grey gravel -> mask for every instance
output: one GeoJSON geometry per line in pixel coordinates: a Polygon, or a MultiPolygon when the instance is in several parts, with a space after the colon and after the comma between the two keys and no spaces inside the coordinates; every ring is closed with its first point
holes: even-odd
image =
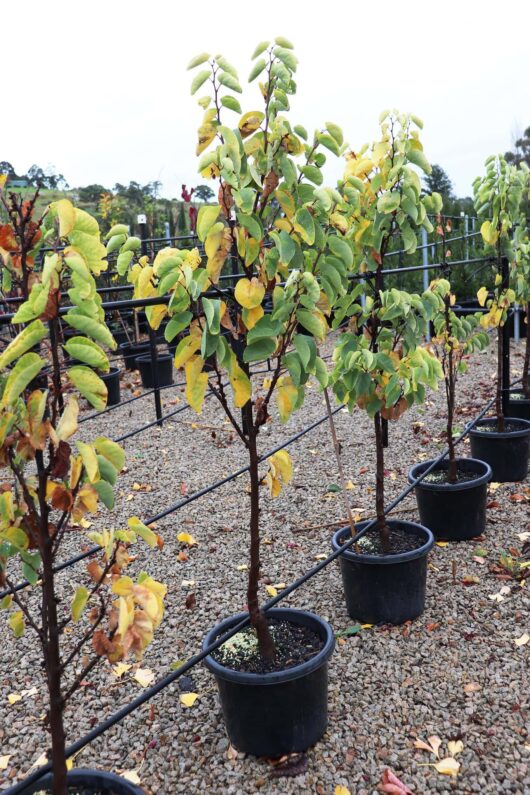
{"type": "MultiPolygon", "coordinates": [[[[233,752],[225,733],[214,681],[204,667],[195,668],[191,678],[199,699],[190,710],[180,705],[180,687],[173,685],[82,752],[75,764],[117,771],[137,769],[147,792],[163,795],[174,793],[312,793],[331,795],[338,784],[348,787],[353,795],[376,794],[383,770],[388,766],[417,793],[530,793],[528,714],[530,686],[528,667],[530,644],[518,648],[513,641],[530,629],[528,587],[500,581],[490,569],[503,548],[522,546],[516,535],[529,528],[528,502],[510,502],[511,494],[530,495],[529,482],[501,485],[490,497],[500,505],[489,509],[485,540],[435,548],[430,556],[426,613],[409,625],[368,629],[338,644],[329,667],[329,728],[323,740],[308,752],[309,770],[296,778],[269,779],[270,764],[233,752]],[[460,774],[453,780],[424,765],[435,758],[413,747],[413,740],[435,734],[441,738],[443,755],[449,739],[463,739],[460,774]],[[513,589],[499,604],[488,598],[506,584],[513,589]],[[472,552],[478,545],[487,551],[486,564],[475,562],[472,552]],[[481,582],[467,587],[461,583],[464,575],[476,575],[481,582]],[[477,682],[481,689],[466,695],[465,684],[477,682]]],[[[198,650],[206,632],[221,619],[245,608],[245,572],[236,568],[246,562],[247,498],[245,475],[160,521],[158,530],[166,541],[162,552],[149,554],[139,545],[134,569],[145,569],[169,586],[166,617],[140,666],[152,669],[157,679],[167,674],[173,661],[186,659],[198,650]],[[184,563],[178,561],[177,532],[191,532],[198,542],[184,563]],[[196,608],[186,610],[185,599],[191,589],[196,595],[196,608]]],[[[133,514],[145,519],[177,500],[242,466],[243,451],[214,400],[207,400],[200,418],[187,411],[125,443],[128,471],[120,477],[116,512],[94,517],[94,527],[117,526],[133,514]],[[150,491],[134,490],[133,483],[151,487],[150,491]]],[[[330,552],[331,527],[296,533],[299,528],[327,523],[344,515],[340,495],[326,494],[327,486],[339,480],[328,430],[324,424],[290,448],[296,472],[292,483],[275,502],[262,495],[263,576],[269,583],[289,582],[315,564],[315,555],[330,552]]],[[[44,724],[45,693],[36,641],[29,631],[18,643],[9,638],[0,647],[0,755],[12,754],[7,770],[0,772],[0,790],[22,777],[48,745],[44,724]],[[10,706],[6,695],[35,687],[39,691],[10,706]]],[[[410,465],[433,456],[443,447],[444,403],[441,390],[390,427],[391,446],[386,455],[388,501],[403,488],[410,465]]],[[[336,415],[346,473],[356,487],[348,492],[354,513],[372,515],[374,458],[371,423],[361,411],[336,415]]],[[[120,682],[103,663],[73,702],[66,716],[70,741],[78,738],[141,691],[127,673],[120,682]]],[[[289,605],[312,610],[331,622],[336,632],[349,627],[338,566],[332,565],[286,601],[289,605]]],[[[495,367],[492,350],[477,356],[460,386],[463,425],[491,395],[495,367]]],[[[83,439],[104,433],[115,437],[155,417],[152,397],[146,397],[83,426],[83,439]]],[[[325,414],[322,396],[315,387],[309,389],[304,408],[283,427],[277,421],[260,435],[263,452],[325,414]]],[[[81,578],[83,563],[59,576],[60,589],[67,600],[81,578]]],[[[166,412],[186,401],[181,387],[163,392],[166,412]]],[[[65,558],[85,547],[80,531],[68,537],[63,553],[65,558]]],[[[396,515],[416,519],[414,498],[408,496],[396,515]]],[[[512,375],[519,376],[522,368],[521,351],[513,351],[512,375]]]]}

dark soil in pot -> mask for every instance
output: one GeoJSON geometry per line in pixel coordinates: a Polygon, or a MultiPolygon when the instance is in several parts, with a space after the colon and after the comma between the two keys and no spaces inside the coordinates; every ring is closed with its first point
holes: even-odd
{"type": "Polygon", "coordinates": [[[523,419],[530,420],[530,397],[526,397],[523,391],[516,389],[510,389],[509,408],[509,413],[511,417],[519,418],[523,419]]]}
{"type": "MultiPolygon", "coordinates": [[[[457,480],[454,484],[448,483],[447,476],[449,462],[445,459],[415,487],[415,492],[421,523],[430,529],[436,539],[455,541],[467,540],[485,533],[486,523],[487,485],[492,477],[491,467],[485,462],[474,459],[458,458],[457,480]]],[[[433,462],[425,461],[413,466],[408,475],[409,484],[419,477],[433,462]]]]}
{"type": "MultiPolygon", "coordinates": [[[[384,623],[399,624],[417,617],[423,612],[425,605],[427,570],[427,555],[434,543],[434,538],[430,530],[419,524],[402,520],[388,520],[391,533],[391,548],[394,552],[382,553],[378,531],[369,531],[365,540],[361,539],[359,543],[360,553],[351,547],[339,558],[348,612],[353,619],[372,624],[384,623]]],[[[345,527],[336,532],[332,539],[333,550],[340,549],[351,536],[351,528],[345,527]]],[[[365,521],[356,524],[359,531],[369,523],[365,521]]]]}
{"type": "Polygon", "coordinates": [[[523,480],[528,473],[530,441],[530,421],[519,418],[506,417],[505,422],[505,432],[497,432],[497,418],[482,419],[470,430],[471,450],[472,457],[487,462],[492,470],[492,481],[497,482],[515,482],[523,480]]]}
{"type": "Polygon", "coordinates": [[[148,351],[150,346],[149,342],[133,343],[127,342],[119,345],[119,349],[123,356],[125,368],[129,370],[133,370],[136,369],[136,357],[148,351]]]}
{"type": "MultiPolygon", "coordinates": [[[[226,643],[233,645],[226,651],[205,657],[205,664],[216,677],[226,727],[230,741],[238,750],[258,756],[275,757],[290,753],[304,751],[321,738],[327,727],[327,662],[334,649],[334,634],[329,624],[313,614],[304,611],[277,607],[268,612],[273,632],[279,637],[278,650],[287,667],[257,674],[248,668],[263,667],[263,661],[256,667],[258,657],[239,652],[241,646],[247,648],[252,635],[246,630],[226,643]],[[222,664],[213,657],[229,659],[235,653],[239,661],[247,657],[247,669],[239,671],[222,664]]],[[[224,621],[209,632],[203,644],[204,649],[246,616],[239,614],[224,621]]]]}
{"type": "MultiPolygon", "coordinates": [[[[173,383],[173,358],[171,354],[159,352],[157,358],[158,387],[167,386],[173,383]]],[[[150,353],[141,355],[136,357],[136,363],[141,375],[142,381],[144,388],[154,388],[154,371],[153,362],[150,353]]]]}
{"type": "Polygon", "coordinates": [[[103,380],[107,387],[108,393],[107,406],[115,405],[119,404],[121,399],[120,392],[120,377],[122,370],[115,367],[111,367],[108,373],[102,373],[98,372],[99,377],[103,380]]]}
{"type": "MultiPolygon", "coordinates": [[[[68,795],[145,795],[144,790],[124,779],[110,772],[92,770],[79,768],[68,772],[67,776],[68,788],[68,795]]],[[[49,773],[22,791],[22,795],[38,795],[42,794],[49,795],[51,790],[52,777],[49,773]]],[[[9,789],[5,793],[8,795],[9,789]]]]}

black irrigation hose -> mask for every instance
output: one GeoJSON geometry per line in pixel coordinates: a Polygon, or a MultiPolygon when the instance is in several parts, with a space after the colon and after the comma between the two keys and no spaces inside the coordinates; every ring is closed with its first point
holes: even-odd
{"type": "MultiPolygon", "coordinates": [[[[65,752],[66,758],[70,758],[148,701],[187,672],[249,624],[248,613],[238,624],[200,652],[192,657],[175,671],[169,674],[94,728],[89,733],[66,748],[65,752]]],[[[376,525],[378,519],[371,519],[364,528],[353,536],[338,549],[264,604],[262,608],[265,613],[292,593],[325,568],[352,546],[363,536],[376,525]]],[[[449,453],[449,448],[446,448],[423,473],[404,489],[385,509],[385,515],[399,505],[402,501],[449,453]]],[[[19,795],[28,786],[52,770],[52,762],[48,762],[18,784],[6,791],[6,795],[19,795]]],[[[495,402],[494,396],[456,439],[455,444],[459,443],[480,420],[495,402]]],[[[344,406],[340,406],[332,411],[336,413],[344,406]]],[[[316,425],[328,418],[328,414],[316,425]]]]}

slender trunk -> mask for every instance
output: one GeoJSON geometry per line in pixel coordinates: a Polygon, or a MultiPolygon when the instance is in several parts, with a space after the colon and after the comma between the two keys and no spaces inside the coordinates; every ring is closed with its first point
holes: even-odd
{"type": "Polygon", "coordinates": [[[55,593],[53,568],[52,539],[47,534],[42,547],[43,574],[42,595],[44,603],[46,634],[45,632],[44,647],[45,665],[49,698],[49,723],[52,743],[51,752],[51,758],[53,770],[53,795],[67,795],[66,775],[67,771],[65,755],[65,735],[63,715],[64,706],[61,688],[61,668],[57,608],[57,598],[55,593]]]}
{"type": "Polygon", "coordinates": [[[274,644],[269,629],[267,620],[259,605],[258,590],[260,575],[260,541],[259,518],[259,484],[258,457],[256,439],[256,431],[252,423],[248,423],[249,430],[248,439],[251,507],[250,512],[250,563],[247,594],[247,600],[251,624],[256,631],[260,652],[263,658],[271,660],[274,656],[274,644]]]}
{"type": "Polygon", "coordinates": [[[530,365],[530,302],[528,302],[526,306],[526,342],[523,368],[522,383],[523,392],[526,398],[530,398],[530,379],[529,375],[530,365]]]}
{"type": "Polygon", "coordinates": [[[390,530],[386,521],[384,509],[384,503],[385,499],[384,490],[384,450],[383,437],[382,418],[380,412],[377,412],[374,417],[374,424],[376,444],[376,507],[377,525],[380,533],[381,543],[384,552],[390,552],[390,530]]]}
{"type": "Polygon", "coordinates": [[[455,399],[455,377],[454,348],[452,340],[452,330],[450,312],[450,297],[446,297],[445,318],[446,329],[449,339],[448,344],[449,348],[447,360],[448,364],[446,376],[447,382],[447,423],[446,428],[447,440],[449,451],[449,463],[447,477],[448,483],[455,483],[457,479],[457,466],[454,441],[453,436],[453,430],[455,399]]]}
{"type": "Polygon", "coordinates": [[[504,338],[503,329],[500,325],[497,330],[498,331],[497,348],[497,385],[495,407],[496,405],[497,427],[497,431],[501,433],[505,431],[505,426],[503,408],[503,390],[504,386],[503,379],[504,338]]]}

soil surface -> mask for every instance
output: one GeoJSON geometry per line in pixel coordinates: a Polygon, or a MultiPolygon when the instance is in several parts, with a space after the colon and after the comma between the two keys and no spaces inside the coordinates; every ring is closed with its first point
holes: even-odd
{"type": "MultiPolygon", "coordinates": [[[[520,422],[506,422],[505,420],[505,425],[503,433],[509,433],[518,432],[524,429],[524,421],[520,422]]],[[[487,424],[489,425],[478,424],[475,429],[481,433],[497,433],[498,431],[497,424],[487,424]]]]}
{"type": "Polygon", "coordinates": [[[385,550],[383,547],[380,534],[376,528],[370,531],[358,541],[358,545],[360,552],[372,555],[395,555],[415,550],[424,545],[426,542],[425,536],[414,533],[409,533],[400,528],[390,527],[389,548],[385,550]]]}
{"type": "MultiPolygon", "coordinates": [[[[422,483],[441,484],[449,483],[447,469],[442,470],[435,470],[431,472],[423,478],[422,483]]],[[[476,472],[472,472],[461,469],[457,469],[457,474],[455,483],[460,483],[467,482],[479,479],[482,475],[476,472]]]]}
{"type": "Polygon", "coordinates": [[[245,628],[213,653],[212,657],[225,667],[242,672],[260,674],[281,671],[301,664],[311,659],[323,648],[323,640],[309,628],[283,620],[273,619],[268,623],[275,647],[275,656],[273,660],[266,660],[260,654],[255,631],[250,627],[245,628]]]}

